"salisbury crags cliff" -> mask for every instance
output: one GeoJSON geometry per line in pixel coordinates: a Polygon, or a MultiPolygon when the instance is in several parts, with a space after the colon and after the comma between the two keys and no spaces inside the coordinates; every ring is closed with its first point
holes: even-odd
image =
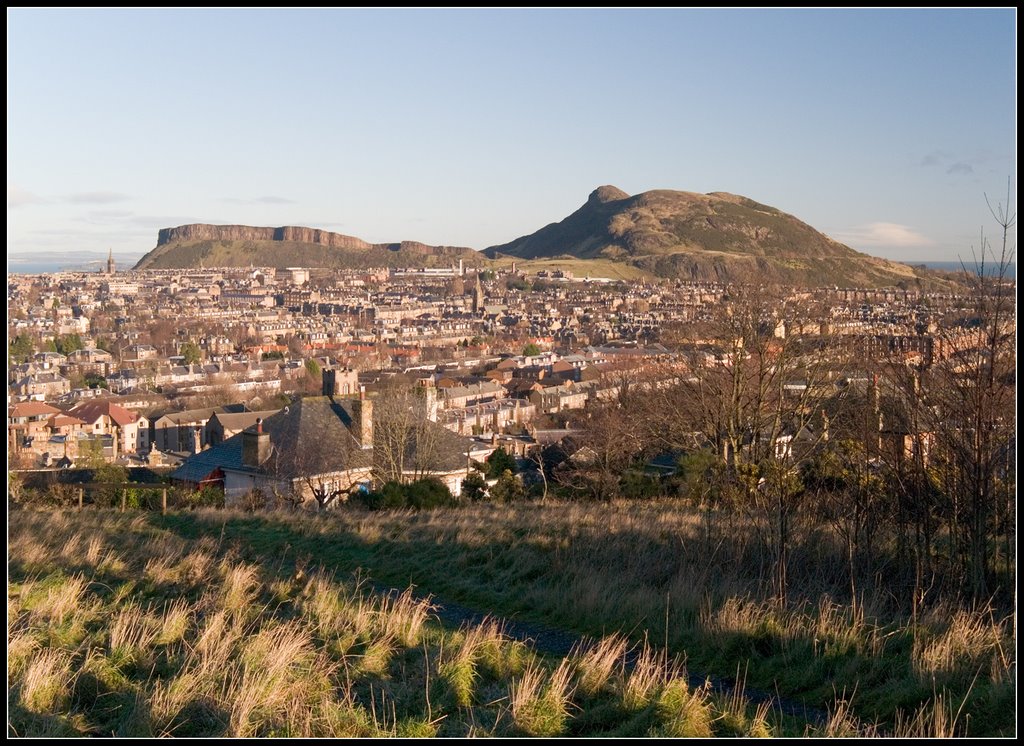
{"type": "Polygon", "coordinates": [[[369,249],[372,245],[358,238],[322,230],[295,226],[287,226],[275,228],[233,225],[189,224],[176,227],[161,229],[158,234],[157,247],[172,243],[207,240],[224,241],[293,241],[349,249],[369,249]]]}
{"type": "Polygon", "coordinates": [[[460,247],[432,246],[413,241],[381,244],[372,244],[356,237],[317,229],[297,226],[269,227],[234,225],[190,224],[159,230],[157,246],[138,262],[135,269],[185,268],[199,266],[298,266],[347,268],[396,265],[428,266],[448,263],[460,259],[476,265],[481,259],[480,255],[471,249],[460,247]]]}

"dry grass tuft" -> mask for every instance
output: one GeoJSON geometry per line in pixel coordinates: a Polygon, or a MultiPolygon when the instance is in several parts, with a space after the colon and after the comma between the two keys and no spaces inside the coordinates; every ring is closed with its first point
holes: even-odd
{"type": "Polygon", "coordinates": [[[220,601],[220,607],[229,613],[244,616],[249,612],[250,608],[258,596],[259,584],[259,570],[255,565],[241,564],[234,565],[228,564],[224,570],[224,576],[220,601]]]}
{"type": "Polygon", "coordinates": [[[396,596],[386,596],[380,601],[376,617],[378,630],[384,637],[392,638],[405,647],[413,647],[419,644],[423,627],[435,608],[426,600],[414,599],[411,588],[396,596]]]}
{"type": "Polygon", "coordinates": [[[80,611],[84,605],[84,601],[88,583],[82,575],[77,575],[65,579],[59,578],[49,584],[44,596],[30,609],[33,620],[44,620],[54,624],[62,624],[74,614],[80,611]]]}
{"type": "Polygon", "coordinates": [[[28,632],[17,632],[12,634],[9,631],[7,653],[8,675],[9,681],[25,670],[29,662],[40,648],[38,641],[28,632]]]}
{"type": "Polygon", "coordinates": [[[857,719],[852,710],[851,701],[843,698],[838,698],[834,704],[828,711],[828,718],[820,734],[827,738],[853,738],[873,736],[879,735],[873,726],[866,726],[857,719]]]}
{"type": "Polygon", "coordinates": [[[166,604],[159,626],[159,630],[155,639],[155,645],[167,645],[181,641],[185,636],[190,626],[194,611],[193,607],[184,599],[180,598],[166,604]]]}
{"type": "Polygon", "coordinates": [[[84,557],[86,563],[93,567],[97,567],[104,553],[106,546],[103,537],[98,534],[93,534],[89,540],[84,557]]]}
{"type": "Polygon", "coordinates": [[[645,642],[642,646],[634,666],[626,679],[622,695],[622,700],[625,707],[630,710],[637,710],[647,706],[654,700],[672,676],[666,654],[662,652],[657,652],[645,642]]]}
{"type": "Polygon", "coordinates": [[[914,642],[913,663],[915,671],[921,676],[946,675],[961,671],[976,671],[988,668],[992,679],[996,683],[1012,680],[1014,664],[1012,654],[1012,641],[1006,631],[1006,623],[996,621],[990,609],[976,611],[960,610],[954,612],[944,631],[928,639],[919,638],[914,642]]]}
{"type": "Polygon", "coordinates": [[[944,694],[940,693],[929,703],[915,711],[912,716],[906,717],[901,713],[897,716],[895,728],[892,734],[894,738],[918,739],[925,738],[951,738],[956,736],[957,715],[944,694]]]}
{"type": "Polygon", "coordinates": [[[221,611],[208,616],[201,630],[193,652],[200,669],[205,670],[214,670],[224,667],[231,660],[235,644],[245,634],[245,630],[239,625],[234,623],[226,611],[221,611]]]}
{"type": "Polygon", "coordinates": [[[663,724],[657,731],[657,735],[678,738],[708,738],[713,735],[712,724],[714,720],[708,686],[694,690],[690,689],[685,678],[673,678],[663,686],[656,702],[656,711],[663,724]]]}
{"type": "Polygon", "coordinates": [[[537,664],[528,666],[519,679],[513,682],[509,690],[510,709],[513,722],[525,734],[536,737],[555,737],[563,734],[567,725],[569,701],[573,693],[572,680],[572,669],[567,660],[563,660],[555,670],[549,674],[537,664]]]}
{"type": "Polygon", "coordinates": [[[41,715],[57,715],[66,709],[73,678],[71,657],[62,651],[56,650],[43,650],[34,655],[27,663],[18,694],[18,701],[26,710],[41,715]]]}
{"type": "Polygon", "coordinates": [[[602,638],[597,644],[592,644],[583,649],[583,645],[577,645],[570,654],[574,669],[574,675],[578,691],[584,696],[593,696],[607,687],[616,668],[621,666],[628,644],[627,639],[619,634],[602,638]]]}
{"type": "Polygon", "coordinates": [[[149,656],[152,647],[159,633],[153,619],[144,614],[140,608],[134,605],[123,609],[116,614],[109,630],[109,655],[118,665],[135,664],[149,656]]]}
{"type": "Polygon", "coordinates": [[[474,691],[479,678],[479,668],[486,649],[501,646],[505,641],[498,624],[492,620],[485,620],[481,624],[464,626],[455,646],[441,652],[438,674],[451,693],[456,704],[462,707],[469,707],[473,701],[474,691]]]}

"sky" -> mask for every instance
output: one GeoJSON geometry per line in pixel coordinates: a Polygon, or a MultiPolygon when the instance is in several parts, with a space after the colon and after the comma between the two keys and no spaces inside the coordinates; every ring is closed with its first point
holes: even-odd
{"type": "Polygon", "coordinates": [[[985,201],[1016,205],[1016,10],[324,10],[8,10],[8,253],[23,254],[98,252],[138,256],[155,247],[158,229],[193,222],[323,228],[378,242],[408,240],[481,249],[528,234],[573,212],[599,185],[610,184],[633,194],[652,189],[737,193],[788,212],[834,238],[869,254],[911,261],[965,258],[997,229],[985,201]]]}

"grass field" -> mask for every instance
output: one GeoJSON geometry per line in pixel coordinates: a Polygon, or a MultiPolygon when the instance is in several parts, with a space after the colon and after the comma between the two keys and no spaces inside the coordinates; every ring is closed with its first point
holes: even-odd
{"type": "MultiPolygon", "coordinates": [[[[287,551],[248,561],[241,547],[212,533],[195,540],[153,525],[152,516],[96,512],[82,514],[17,512],[11,515],[8,601],[9,737],[107,736],[333,736],[541,736],[574,735],[668,736],[771,735],[768,710],[748,708],[741,697],[725,698],[688,685],[683,667],[646,646],[635,651],[636,666],[624,668],[627,640],[614,635],[577,649],[565,659],[546,660],[522,643],[506,637],[496,622],[445,630],[432,620],[430,603],[409,594],[381,595],[370,591],[363,576],[338,573],[323,566],[287,561],[287,551]]],[[[225,516],[185,515],[173,521],[203,533],[225,516]]]]}
{"type": "Polygon", "coordinates": [[[656,279],[656,276],[631,264],[605,259],[582,259],[571,257],[548,259],[519,259],[504,256],[491,262],[490,266],[497,269],[507,269],[515,262],[517,270],[533,274],[543,270],[551,272],[557,270],[573,273],[575,279],[581,280],[587,277],[599,277],[624,280],[656,279]]]}
{"type": "Polygon", "coordinates": [[[800,724],[779,725],[773,712],[687,685],[680,658],[696,670],[723,675],[742,673],[752,685],[829,708],[833,716],[820,735],[871,735],[875,719],[890,735],[1009,735],[1015,733],[1015,653],[1011,621],[981,610],[971,613],[938,609],[913,623],[874,615],[868,602],[853,610],[819,595],[815,602],[780,610],[761,596],[759,580],[745,575],[742,546],[704,551],[698,518],[669,502],[652,504],[479,506],[417,513],[367,513],[343,510],[324,517],[208,511],[175,514],[57,513],[13,512],[9,530],[9,733],[20,735],[678,735],[767,735],[806,732],[800,724]],[[359,579],[368,576],[399,587],[416,587],[482,610],[537,619],[599,641],[564,659],[548,659],[507,638],[493,625],[445,630],[432,621],[429,605],[408,595],[380,596],[359,579]],[[629,671],[622,663],[627,647],[638,664],[629,671]]]}

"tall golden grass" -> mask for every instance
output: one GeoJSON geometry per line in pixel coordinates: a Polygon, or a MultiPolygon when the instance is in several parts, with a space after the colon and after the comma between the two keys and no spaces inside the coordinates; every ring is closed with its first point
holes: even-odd
{"type": "MultiPolygon", "coordinates": [[[[962,608],[947,601],[926,609],[905,609],[894,603],[890,585],[903,580],[885,577],[884,555],[876,578],[850,598],[843,548],[829,535],[794,518],[789,602],[780,605],[771,587],[770,560],[759,537],[767,527],[739,513],[721,513],[712,520],[675,500],[653,500],[644,502],[479,504],[452,510],[382,513],[350,511],[315,519],[282,515],[261,519],[289,541],[368,547],[374,571],[411,581],[438,594],[510,613],[523,611],[585,634],[627,629],[635,642],[647,636],[699,666],[724,676],[738,663],[747,663],[752,685],[805,698],[812,706],[838,708],[835,691],[857,691],[847,708],[865,722],[883,721],[885,733],[930,711],[940,695],[957,704],[956,734],[1000,735],[1016,729],[1006,706],[1015,699],[1015,627],[1012,609],[962,608]]],[[[235,521],[224,514],[207,514],[210,535],[235,521]]],[[[590,695],[594,686],[577,672],[575,683],[590,695]]],[[[353,555],[339,552],[339,567],[353,555]]]]}
{"type": "MultiPolygon", "coordinates": [[[[615,698],[625,711],[657,713],[650,734],[765,734],[776,729],[763,709],[688,686],[663,649],[641,648],[632,667],[622,665],[629,642],[617,633],[573,652],[566,661],[543,662],[492,624],[442,634],[431,621],[431,605],[410,592],[381,596],[337,567],[283,565],[276,554],[257,564],[250,548],[233,548],[219,537],[227,521],[248,519],[228,513],[197,513],[192,518],[196,540],[157,528],[149,517],[101,513],[40,513],[12,512],[9,536],[8,643],[10,731],[17,734],[296,735],[431,733],[491,735],[568,733],[592,702],[615,698]],[[118,704],[90,709],[84,692],[98,686],[97,702],[118,704]],[[267,656],[271,640],[282,650],[281,662],[267,656]],[[420,685],[397,686],[404,675],[420,685]]],[[[1013,702],[1015,689],[1015,621],[991,608],[932,607],[911,621],[887,611],[883,600],[863,596],[856,605],[840,603],[820,574],[807,573],[806,599],[781,608],[749,571],[757,547],[742,537],[709,550],[697,519],[674,504],[506,505],[412,514],[345,514],[344,520],[281,516],[265,519],[285,534],[316,542],[373,539],[382,547],[445,547],[445,558],[414,578],[428,588],[442,572],[467,582],[480,564],[546,616],[663,639],[676,652],[699,639],[724,655],[774,658],[806,669],[793,686],[873,665],[896,672],[889,687],[917,688],[923,693],[888,706],[892,720],[875,726],[871,711],[880,695],[866,687],[833,702],[825,734],[937,736],[985,733],[987,710],[974,710],[974,701],[1013,702]]]]}
{"type": "Polygon", "coordinates": [[[48,514],[20,511],[10,516],[9,550],[12,570],[8,590],[9,735],[44,737],[77,735],[137,737],[188,736],[222,737],[513,736],[599,735],[609,728],[600,717],[588,719],[591,709],[641,710],[633,735],[692,736],[715,735],[725,712],[706,690],[688,688],[680,667],[649,645],[640,650],[636,665],[625,666],[628,644],[621,634],[602,638],[564,658],[548,659],[507,636],[495,619],[449,631],[437,624],[430,601],[408,590],[397,594],[378,594],[359,576],[348,578],[307,562],[302,568],[273,557],[258,563],[228,542],[187,539],[136,517],[116,513],[48,514]]]}

